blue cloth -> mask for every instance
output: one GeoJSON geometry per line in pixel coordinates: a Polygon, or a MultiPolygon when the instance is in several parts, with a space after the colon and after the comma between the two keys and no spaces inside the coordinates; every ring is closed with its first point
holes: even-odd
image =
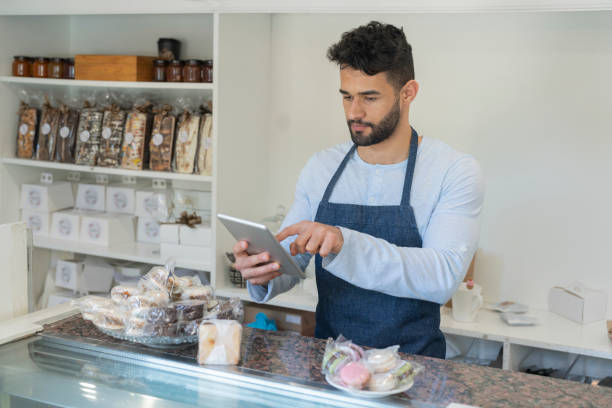
{"type": "MultiPolygon", "coordinates": [[[[484,194],[484,179],[478,162],[472,156],[459,152],[440,140],[423,136],[418,147],[410,200],[422,242],[422,248],[397,246],[368,234],[340,226],[345,243],[340,252],[325,257],[322,262],[325,269],[336,276],[362,288],[381,292],[392,296],[414,298],[442,304],[448,300],[462,281],[477,247],[480,229],[480,217],[484,194]]],[[[373,164],[365,162],[355,150],[329,198],[329,202],[376,206],[397,206],[401,203],[407,160],[390,164],[373,164]]],[[[294,201],[280,229],[304,220],[314,221],[319,204],[331,179],[353,144],[349,141],[315,153],[303,168],[296,185],[294,201]]],[[[256,302],[265,302],[291,289],[300,279],[282,274],[265,285],[248,285],[249,294],[256,302]]],[[[293,259],[305,269],[312,257],[309,253],[296,255],[293,259]]],[[[281,242],[287,251],[297,236],[292,236],[281,242]]]]}
{"type": "MultiPolygon", "coordinates": [[[[319,300],[316,311],[316,323],[315,336],[319,338],[337,337],[341,334],[360,345],[381,348],[399,344],[402,352],[445,358],[445,339],[439,328],[440,320],[440,305],[436,303],[407,297],[397,297],[359,287],[332,274],[323,267],[321,257],[317,253],[315,261],[319,300]]],[[[364,233],[402,247],[422,248],[422,241],[410,202],[410,196],[418,146],[418,134],[412,129],[409,154],[403,186],[402,198],[399,206],[378,206],[334,203],[328,202],[333,190],[356,146],[351,148],[338,168],[327,187],[317,211],[315,221],[325,224],[339,226],[364,233]]]]}
{"type": "Polygon", "coordinates": [[[277,331],[277,327],[274,320],[269,319],[264,313],[260,312],[256,314],[255,321],[246,325],[248,327],[265,330],[273,331],[277,331]]]}

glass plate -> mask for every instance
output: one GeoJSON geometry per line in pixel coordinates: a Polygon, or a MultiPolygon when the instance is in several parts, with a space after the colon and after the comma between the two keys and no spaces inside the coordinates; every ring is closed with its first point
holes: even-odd
{"type": "Polygon", "coordinates": [[[166,348],[178,345],[184,345],[193,344],[198,342],[198,335],[171,336],[129,336],[125,334],[120,330],[110,330],[105,328],[97,327],[101,332],[110,336],[121,340],[125,340],[153,347],[157,347],[166,348]]]}

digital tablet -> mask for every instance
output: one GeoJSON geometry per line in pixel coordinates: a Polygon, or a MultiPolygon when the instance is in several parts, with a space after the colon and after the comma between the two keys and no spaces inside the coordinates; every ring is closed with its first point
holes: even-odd
{"type": "Polygon", "coordinates": [[[217,214],[217,217],[233,236],[237,240],[246,240],[249,244],[247,251],[248,255],[252,255],[264,252],[268,252],[272,261],[278,262],[280,266],[279,272],[300,278],[305,280],[305,273],[296,263],[291,256],[281,245],[276,239],[274,234],[264,225],[222,214],[217,214]]]}

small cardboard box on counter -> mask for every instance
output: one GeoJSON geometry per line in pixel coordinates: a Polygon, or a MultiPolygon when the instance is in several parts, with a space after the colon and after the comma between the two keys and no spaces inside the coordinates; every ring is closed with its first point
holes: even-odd
{"type": "Polygon", "coordinates": [[[106,186],[98,184],[91,184],[79,183],[77,189],[76,208],[82,210],[105,211],[106,199],[105,201],[106,186]]]}
{"type": "Polygon", "coordinates": [[[83,262],[79,260],[58,260],[56,265],[55,284],[56,286],[75,291],[85,291],[83,279],[83,262]]]}
{"type": "Polygon", "coordinates": [[[572,284],[556,286],[550,289],[548,297],[548,302],[549,310],[564,317],[579,323],[588,323],[605,319],[607,308],[607,294],[603,291],[590,289],[579,282],[570,283],[572,284]]]}
{"type": "Polygon", "coordinates": [[[183,260],[197,262],[206,264],[207,262],[209,265],[212,261],[211,247],[191,246],[179,244],[161,243],[160,253],[161,251],[161,259],[166,259],[173,257],[178,260],[183,260]]]}
{"type": "Polygon", "coordinates": [[[81,227],[79,236],[81,241],[98,245],[111,246],[120,245],[124,243],[134,241],[134,216],[123,214],[111,214],[104,213],[100,214],[91,214],[82,216],[81,227]]]}
{"type": "Polygon", "coordinates": [[[49,294],[47,302],[47,307],[51,307],[60,304],[69,302],[76,299],[81,296],[73,292],[68,290],[60,290],[53,293],[49,294]]]}
{"type": "Polygon", "coordinates": [[[276,325],[279,330],[296,332],[304,336],[314,337],[315,321],[315,316],[314,312],[296,310],[270,305],[245,302],[244,309],[244,324],[253,322],[257,313],[264,313],[269,318],[275,321],[276,325]]]}
{"type": "Polygon", "coordinates": [[[25,222],[32,231],[33,235],[38,235],[45,236],[49,235],[51,222],[51,213],[34,211],[23,209],[21,218],[23,222],[25,222]]]}
{"type": "Polygon", "coordinates": [[[116,185],[108,185],[106,192],[106,212],[116,213],[133,214],[135,213],[136,192],[136,186],[116,185]]]}
{"type": "Polygon", "coordinates": [[[136,199],[135,214],[139,216],[150,217],[156,218],[160,220],[167,220],[170,214],[170,196],[168,191],[163,189],[157,190],[152,189],[150,190],[141,190],[136,192],[136,199]]]}
{"type": "Polygon", "coordinates": [[[86,257],[83,263],[83,282],[85,290],[89,292],[104,292],[106,293],[110,291],[115,272],[115,268],[109,263],[99,258],[91,257],[86,257]]]}
{"type": "Polygon", "coordinates": [[[48,213],[72,207],[74,206],[74,200],[71,183],[67,182],[56,182],[47,184],[21,184],[21,195],[20,208],[48,213]]]}
{"type": "Polygon", "coordinates": [[[159,222],[156,218],[151,217],[139,216],[137,223],[137,241],[145,243],[153,243],[160,244],[160,230],[161,226],[159,222]]]}

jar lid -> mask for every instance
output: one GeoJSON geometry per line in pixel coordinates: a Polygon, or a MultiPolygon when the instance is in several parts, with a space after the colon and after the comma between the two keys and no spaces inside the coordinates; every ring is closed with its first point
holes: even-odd
{"type": "Polygon", "coordinates": [[[204,65],[208,65],[212,66],[213,64],[213,60],[211,59],[207,59],[209,60],[205,60],[203,61],[204,65]]]}
{"type": "Polygon", "coordinates": [[[185,60],[186,65],[187,64],[194,65],[198,65],[202,64],[202,61],[197,59],[188,59],[190,60],[185,60]]]}
{"type": "Polygon", "coordinates": [[[175,60],[171,60],[171,64],[183,64],[183,61],[176,59],[175,60]]]}
{"type": "Polygon", "coordinates": [[[164,64],[164,65],[169,61],[162,59],[157,59],[153,60],[153,63],[156,64],[164,64]]]}
{"type": "Polygon", "coordinates": [[[64,59],[63,58],[55,57],[56,58],[51,58],[51,61],[54,62],[64,62],[64,59]]]}
{"type": "Polygon", "coordinates": [[[32,57],[24,56],[14,56],[14,59],[28,59],[32,57]]]}
{"type": "Polygon", "coordinates": [[[49,58],[47,57],[36,57],[37,62],[38,61],[42,61],[47,62],[49,61],[49,58]]]}

